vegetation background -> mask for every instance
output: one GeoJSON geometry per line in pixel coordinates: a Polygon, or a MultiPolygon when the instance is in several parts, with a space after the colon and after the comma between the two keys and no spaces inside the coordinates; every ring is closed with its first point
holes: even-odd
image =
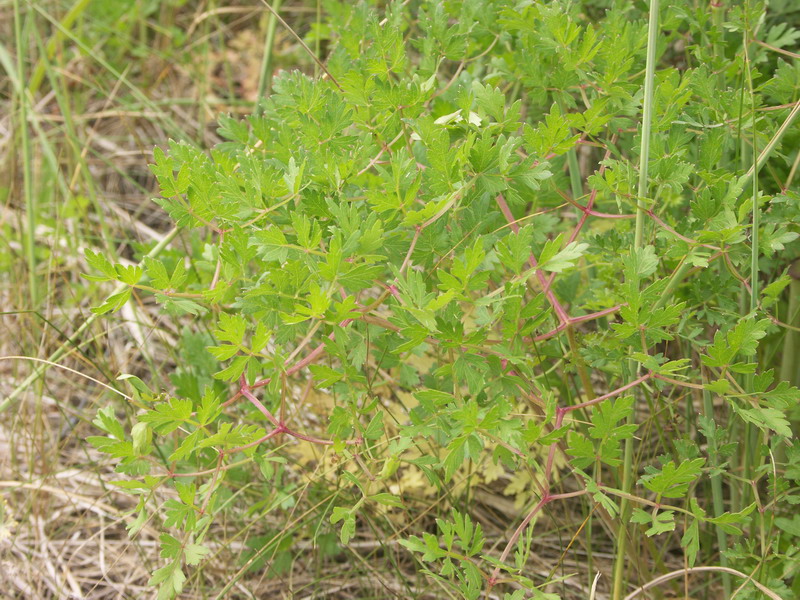
{"type": "MultiPolygon", "coordinates": [[[[206,349],[219,322],[190,310],[167,311],[138,289],[113,315],[98,318],[90,309],[102,305],[114,285],[88,280],[81,273],[96,273],[95,251],[126,267],[138,264],[155,246],[176,256],[203,257],[203,241],[189,232],[173,234],[173,219],[153,199],[162,194],[152,169],[153,150],[173,139],[208,150],[231,137],[220,129],[220,114],[238,119],[256,113],[259,99],[271,94],[273,78],[282,69],[322,78],[330,51],[352,25],[355,4],[325,0],[272,2],[284,21],[279,22],[263,1],[182,0],[5,0],[0,4],[0,598],[145,598],[172,595],[150,578],[165,563],[164,525],[155,514],[135,526],[140,498],[112,482],[119,462],[86,441],[98,435],[98,409],[130,432],[136,412],[126,395],[136,393],[118,376],[133,373],[149,389],[174,393],[219,367],[206,349]]],[[[230,471],[220,511],[190,565],[180,598],[477,598],[514,530],[536,504],[541,465],[558,440],[532,438],[533,461],[518,468],[489,454],[453,476],[426,478],[425,464],[408,464],[386,479],[384,504],[380,500],[358,514],[357,530],[346,536],[330,512],[357,485],[341,475],[360,458],[288,440],[271,461],[230,471]],[[486,541],[481,560],[452,549],[440,556],[421,541],[426,533],[443,540],[440,520],[480,524],[486,541]]],[[[752,281],[745,231],[753,208],[742,201],[725,227],[693,228],[708,233],[705,245],[742,245],[725,267],[676,298],[694,318],[672,326],[689,346],[696,335],[709,346],[716,330],[738,331],[735,317],[756,311],[763,325],[749,340],[760,372],[773,369],[777,380],[800,384],[797,219],[800,127],[793,120],[800,99],[800,7],[792,0],[713,2],[684,0],[664,8],[658,53],[663,91],[656,118],[694,129],[688,139],[668,129],[654,144],[660,159],[653,177],[668,207],[656,215],[667,231],[681,234],[651,238],[669,260],[669,245],[687,244],[697,250],[689,224],[689,192],[712,186],[697,170],[746,175],[755,163],[755,211],[771,215],[761,238],[763,262],[752,281]],[[769,290],[752,302],[747,290],[769,290]]],[[[654,464],[663,453],[683,466],[701,456],[710,460],[687,478],[683,519],[697,517],[690,498],[697,497],[716,521],[692,532],[689,521],[659,525],[654,507],[621,530],[605,495],[547,503],[510,554],[518,566],[513,585],[486,593],[494,598],[623,598],[613,587],[615,569],[627,571],[626,594],[661,575],[695,565],[734,565],[762,587],[716,572],[673,578],[639,596],[652,598],[800,597],[798,423],[795,388],[781,388],[757,413],[737,413],[722,399],[729,389],[677,381],[677,371],[657,371],[676,387],[664,393],[666,405],[633,421],[640,424],[635,465],[654,464]],[[629,526],[633,540],[620,563],[618,539],[629,526]],[[716,414],[726,432],[691,416],[716,414]],[[757,455],[757,465],[741,465],[732,456],[757,455]]],[[[527,142],[552,155],[553,188],[542,192],[546,209],[572,222],[581,216],[555,190],[584,201],[590,189],[601,189],[602,211],[634,213],[613,200],[625,186],[632,197],[636,179],[638,109],[606,119],[583,105],[592,90],[576,81],[594,69],[620,69],[619,95],[641,107],[647,41],[648,4],[639,1],[442,2],[450,29],[466,28],[468,55],[442,59],[435,85],[444,94],[485,76],[505,94],[507,109],[517,99],[523,100],[518,120],[541,125],[527,142]],[[566,58],[550,63],[550,72],[527,71],[511,40],[537,39],[536,51],[566,58]],[[614,65],[613,33],[631,21],[631,65],[614,65]],[[606,164],[617,180],[597,174],[606,151],[622,162],[606,164]],[[586,114],[560,130],[562,113],[586,114]],[[592,56],[575,62],[559,46],[592,56]]],[[[588,340],[582,354],[566,343],[547,348],[541,362],[569,388],[586,394],[588,365],[610,372],[624,370],[629,351],[606,354],[592,334],[610,330],[608,321],[578,329],[588,340]]],[[[425,353],[375,366],[382,382],[378,394],[387,413],[400,420],[416,402],[414,371],[428,372],[432,360],[425,353]]],[[[299,382],[304,407],[296,417],[311,430],[326,431],[334,395],[309,380],[299,382]]],[[[626,256],[632,222],[590,220],[594,258],[605,252],[626,256]]],[[[587,291],[612,299],[611,272],[623,273],[623,260],[574,279],[559,292],[585,300],[587,291]]],[[[372,3],[378,15],[401,14],[403,47],[417,36],[421,3],[372,3]]],[[[599,396],[619,387],[608,377],[587,380],[599,396]]],[[[425,71],[426,46],[417,43],[408,54],[425,71]]],[[[181,501],[179,488],[159,489],[159,502],[181,501]]],[[[699,355],[686,351],[693,373],[700,375],[699,355]]],[[[380,471],[384,456],[362,469],[380,471]]],[[[560,453],[555,470],[569,468],[560,453]]],[[[619,445],[629,430],[614,430],[619,445]]]]}

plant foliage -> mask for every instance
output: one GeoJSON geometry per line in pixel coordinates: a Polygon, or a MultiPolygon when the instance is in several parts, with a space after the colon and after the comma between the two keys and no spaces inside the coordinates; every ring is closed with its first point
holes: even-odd
{"type": "MultiPolygon", "coordinates": [[[[793,382],[776,381],[785,321],[786,270],[797,255],[798,194],[793,189],[799,130],[791,124],[800,92],[795,61],[775,52],[795,44],[800,34],[752,0],[727,8],[687,1],[670,3],[660,11],[646,194],[637,192],[648,15],[641,3],[511,2],[391,2],[383,15],[364,4],[324,2],[329,25],[316,32],[327,44],[326,73],[316,79],[297,71],[281,73],[268,96],[248,118],[219,117],[221,144],[206,150],[178,140],[155,150],[152,168],[162,191],[158,203],[182,230],[187,251],[171,250],[132,268],[87,251],[90,281],[125,284],[95,310],[110,313],[141,293],[189,328],[181,341],[185,361],[170,374],[171,388],[154,391],[133,376],[132,426],[124,428],[111,408],[99,410],[92,445],[116,459],[122,487],[139,498],[130,533],[149,523],[160,530],[163,565],[152,575],[163,599],[180,593],[192,568],[211,559],[210,527],[235,502],[252,502],[253,517],[286,514],[296,486],[283,464],[303,446],[318,448],[317,457],[334,475],[317,483],[336,491],[309,521],[307,537],[335,531],[342,547],[354,541],[366,522],[387,527],[414,502],[399,483],[410,474],[448,496],[448,508],[428,531],[399,529],[400,543],[424,572],[457,597],[476,598],[496,584],[512,598],[558,598],[558,587],[525,568],[541,508],[567,501],[628,531],[631,562],[655,549],[647,538],[681,549],[688,564],[725,565],[747,573],[785,599],[799,593],[796,517],[798,391],[793,382]],[[494,546],[458,497],[493,472],[505,474],[520,509],[494,546]],[[309,416],[311,394],[331,401],[323,415],[309,416]],[[635,213],[644,219],[642,245],[635,243],[635,213]],[[257,481],[258,495],[240,493],[244,481],[257,481]],[[712,503],[714,481],[729,491],[712,503]],[[765,168],[750,169],[766,149],[765,168]]],[[[286,529],[253,555],[274,558],[286,529]]],[[[749,585],[739,598],[760,594],[749,585]]]]}

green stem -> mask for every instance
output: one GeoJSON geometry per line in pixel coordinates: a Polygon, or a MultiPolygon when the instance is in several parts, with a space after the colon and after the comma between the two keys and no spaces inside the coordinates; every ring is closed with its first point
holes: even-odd
{"type": "MultiPolygon", "coordinates": [[[[785,334],[781,356],[780,381],[787,381],[793,385],[797,385],[800,380],[798,377],[798,371],[796,358],[796,354],[798,342],[798,332],[791,329],[787,329],[785,334]]],[[[786,324],[794,326],[796,325],[799,306],[798,305],[798,299],[800,299],[800,280],[793,277],[789,287],[789,298],[786,319],[786,324]]],[[[790,269],[790,275],[794,268],[790,269]]]]}
{"type": "Polygon", "coordinates": [[[262,66],[259,80],[257,96],[259,100],[267,95],[271,92],[273,64],[275,31],[277,26],[277,20],[276,15],[281,10],[282,0],[276,0],[272,3],[275,14],[270,13],[268,17],[267,28],[263,54],[262,66]]]}
{"type": "Polygon", "coordinates": [[[648,193],[649,158],[654,86],[655,54],[657,44],[659,0],[651,0],[648,34],[648,38],[642,123],[639,172],[634,247],[638,248],[642,247],[644,223],[647,216],[646,209],[642,204],[648,193]]]}
{"type": "Polygon", "coordinates": [[[741,177],[737,183],[744,189],[756,175],[770,157],[786,132],[790,129],[795,120],[800,114],[800,101],[794,105],[794,106],[787,117],[769,141],[758,155],[757,159],[744,176],[741,177]]]}
{"type": "MultiPolygon", "coordinates": [[[[577,202],[583,195],[583,186],[581,176],[580,168],[577,157],[576,146],[573,145],[567,152],[566,156],[570,179],[572,198],[577,202]]],[[[561,96],[556,96],[556,103],[562,115],[565,115],[567,111],[561,96]]],[[[582,217],[582,213],[576,208],[576,213],[578,217],[582,217]]]]}
{"type": "Polygon", "coordinates": [[[721,44],[718,37],[724,37],[724,23],[725,11],[724,6],[712,4],[713,23],[717,39],[714,44],[714,54],[719,62],[716,68],[720,70],[717,77],[718,83],[718,88],[721,93],[725,86],[725,75],[724,70],[720,68],[720,64],[724,62],[725,58],[724,53],[724,38],[721,44]]]}
{"type": "Polygon", "coordinates": [[[37,268],[35,241],[35,236],[37,208],[33,190],[31,150],[31,144],[28,120],[28,94],[23,82],[26,81],[23,56],[24,52],[22,28],[22,16],[19,0],[14,0],[13,6],[14,12],[14,32],[15,36],[17,79],[19,83],[17,91],[19,106],[18,134],[20,138],[22,149],[23,177],[23,189],[26,211],[26,233],[24,241],[24,248],[28,269],[28,279],[31,309],[35,309],[38,303],[37,268]]]}
{"type": "Polygon", "coordinates": [[[570,177],[572,195],[575,201],[578,201],[583,195],[583,188],[579,164],[578,162],[576,149],[573,145],[567,153],[567,159],[570,177]]]}
{"type": "MultiPolygon", "coordinates": [[[[721,474],[718,472],[710,478],[714,516],[719,518],[724,512],[724,505],[721,474]]],[[[724,553],[728,546],[726,533],[718,523],[715,528],[720,555],[720,565],[728,568],[728,560],[724,553]]],[[[719,460],[716,436],[712,435],[707,437],[709,458],[712,468],[719,467],[719,460]]],[[[703,406],[704,414],[710,425],[714,420],[713,404],[711,395],[708,390],[703,390],[703,406]]],[[[731,598],[731,579],[729,574],[725,573],[722,577],[724,593],[725,598],[731,598]]]]}
{"type": "Polygon", "coordinates": [[[674,291],[687,275],[692,266],[685,258],[683,261],[672,275],[660,297],[653,306],[653,311],[663,307],[667,300],[671,298],[674,291]]]}
{"type": "MultiPolygon", "coordinates": [[[[748,314],[752,313],[758,309],[759,283],[759,238],[760,216],[758,181],[759,169],[759,159],[756,134],[756,121],[754,117],[751,130],[753,163],[749,170],[751,187],[751,208],[752,214],[751,237],[750,283],[748,314]]],[[[743,476],[748,479],[752,479],[754,464],[757,460],[756,451],[758,444],[758,430],[750,423],[744,423],[744,465],[743,476]]],[[[749,28],[746,27],[743,43],[745,58],[745,76],[751,104],[751,110],[755,111],[755,99],[748,48],[749,28]]],[[[753,388],[754,375],[751,373],[744,376],[744,388],[747,393],[751,392],[753,388]]],[[[746,504],[750,496],[750,490],[746,487],[742,491],[741,503],[746,504]]]]}
{"type": "MultiPolygon", "coordinates": [[[[634,243],[634,249],[640,248],[643,242],[646,213],[642,203],[647,196],[648,188],[648,173],[654,86],[654,78],[658,32],[659,0],[651,0],[650,7],[644,89],[638,191],[634,243]]],[[[629,518],[629,503],[624,496],[620,503],[620,520],[616,543],[615,561],[613,575],[613,600],[622,600],[625,581],[625,569],[628,559],[626,555],[627,545],[627,522],[629,518]]],[[[632,489],[633,451],[632,437],[625,440],[623,464],[622,489],[624,494],[629,495],[632,489]]],[[[628,419],[629,424],[633,424],[633,414],[628,419]]],[[[635,376],[635,367],[632,367],[630,375],[635,376]]]]}
{"type": "MultiPolygon", "coordinates": [[[[319,30],[322,18],[321,4],[321,0],[316,0],[316,16],[317,34],[315,37],[315,44],[314,53],[318,60],[321,56],[321,39],[319,34],[319,30]]],[[[314,72],[315,79],[319,77],[319,68],[320,66],[318,62],[315,62],[315,74],[314,72]]]]}

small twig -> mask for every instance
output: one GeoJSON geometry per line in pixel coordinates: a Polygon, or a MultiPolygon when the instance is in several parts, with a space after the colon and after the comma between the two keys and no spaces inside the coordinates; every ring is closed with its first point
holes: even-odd
{"type": "Polygon", "coordinates": [[[700,390],[705,389],[703,385],[691,383],[673,379],[657,373],[652,373],[653,378],[661,380],[679,387],[686,387],[700,390]]]}
{"type": "Polygon", "coordinates": [[[699,566],[674,571],[660,576],[643,585],[633,592],[626,596],[624,600],[632,600],[638,596],[643,592],[664,582],[683,576],[688,573],[707,572],[720,572],[735,575],[746,580],[746,583],[751,583],[760,591],[773,600],[781,600],[780,596],[754,579],[750,576],[731,568],[714,566],[699,566]]]}
{"type": "Polygon", "coordinates": [[[585,402],[574,405],[572,405],[562,408],[567,412],[569,412],[581,409],[594,405],[607,399],[620,394],[628,390],[653,377],[652,373],[648,373],[623,386],[596,398],[585,402]]]}
{"type": "Polygon", "coordinates": [[[411,264],[411,257],[421,233],[422,229],[423,228],[418,225],[415,229],[415,233],[413,237],[409,248],[402,264],[399,271],[401,274],[405,272],[406,268],[411,264]]]}
{"type": "MultiPolygon", "coordinates": [[[[515,530],[500,557],[499,562],[504,563],[511,549],[516,543],[518,539],[536,514],[550,501],[547,495],[539,501],[515,530]]],[[[486,597],[490,594],[492,587],[498,582],[498,578],[501,566],[498,564],[494,569],[488,581],[487,586],[486,597]]]]}
{"type": "Polygon", "coordinates": [[[567,322],[559,324],[557,327],[545,333],[538,335],[533,338],[533,341],[542,341],[550,338],[565,330],[569,326],[576,323],[585,322],[600,318],[614,313],[626,304],[621,304],[600,311],[576,317],[570,317],[567,322]]]}
{"type": "MultiPolygon", "coordinates": [[[[222,260],[221,256],[218,249],[218,256],[215,271],[211,282],[209,288],[210,290],[214,290],[218,283],[219,277],[221,272],[222,260]]],[[[225,232],[223,231],[219,233],[219,247],[221,247],[224,241],[225,232]]]]}

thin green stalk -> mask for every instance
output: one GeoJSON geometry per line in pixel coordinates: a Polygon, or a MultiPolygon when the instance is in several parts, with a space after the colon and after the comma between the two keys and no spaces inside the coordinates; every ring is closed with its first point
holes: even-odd
{"type": "Polygon", "coordinates": [[[571,147],[567,153],[567,159],[570,177],[571,187],[573,198],[577,201],[583,194],[583,189],[579,164],[575,147],[571,147]]]}
{"type": "MultiPolygon", "coordinates": [[[[713,22],[716,36],[724,36],[724,24],[725,10],[723,5],[712,4],[713,22]]],[[[724,44],[717,41],[714,44],[714,54],[720,62],[724,61],[724,44]]],[[[719,71],[717,79],[718,79],[719,90],[722,91],[725,85],[725,74],[723,69],[720,69],[718,65],[717,67],[719,71]]]]}
{"type": "MultiPolygon", "coordinates": [[[[648,173],[654,88],[654,80],[658,32],[659,0],[651,0],[648,27],[647,53],[645,73],[639,175],[634,243],[634,249],[642,247],[646,214],[642,203],[648,195],[648,173]]],[[[629,503],[624,496],[620,503],[620,520],[616,543],[616,548],[613,578],[613,600],[620,600],[623,596],[625,577],[625,567],[628,559],[626,555],[627,543],[627,522],[629,518],[629,503]]],[[[633,480],[633,449],[632,438],[625,440],[623,464],[622,489],[627,496],[631,492],[633,480]]],[[[633,414],[628,419],[628,423],[633,423],[633,414]]],[[[635,372],[635,367],[630,369],[632,376],[635,372]]]]}
{"type": "Polygon", "coordinates": [[[28,280],[31,309],[35,309],[38,305],[37,268],[35,241],[35,236],[37,208],[33,191],[31,146],[30,131],[28,121],[28,95],[23,83],[26,79],[24,64],[25,49],[23,44],[22,23],[22,16],[19,0],[14,0],[13,4],[14,14],[14,31],[15,37],[17,80],[21,83],[17,90],[17,95],[19,103],[19,120],[17,130],[20,139],[22,152],[23,182],[23,189],[26,211],[26,224],[24,244],[25,253],[28,270],[28,280]]]}
{"type": "MultiPolygon", "coordinates": [[[[583,196],[583,186],[581,177],[580,168],[577,157],[576,146],[573,145],[566,154],[572,194],[574,200],[577,201],[583,196]]],[[[558,108],[563,116],[567,111],[562,97],[557,96],[556,101],[558,108]]],[[[578,217],[582,216],[582,213],[576,208],[578,217]]]]}
{"type": "MultiPolygon", "coordinates": [[[[750,312],[754,311],[758,308],[759,288],[759,240],[760,210],[758,202],[759,195],[758,191],[758,171],[755,167],[758,159],[751,168],[753,172],[751,179],[752,185],[752,215],[751,248],[750,291],[750,301],[749,306],[750,312]]],[[[752,134],[753,140],[753,153],[756,154],[757,144],[755,125],[754,120],[752,134]]],[[[748,67],[748,80],[750,87],[751,101],[754,102],[754,93],[752,87],[752,81],[748,67]]],[[[748,66],[750,61],[745,61],[748,66]]]]}
{"type": "Polygon", "coordinates": [[[766,162],[769,159],[785,133],[789,130],[800,113],[800,102],[797,101],[787,117],[769,141],[758,155],[757,159],[743,176],[738,180],[737,184],[742,190],[747,187],[766,162]]]}
{"type": "Polygon", "coordinates": [[[667,300],[671,298],[673,293],[677,287],[684,279],[693,265],[688,260],[683,260],[670,278],[664,290],[659,298],[653,306],[653,311],[663,307],[667,300]]]}
{"type": "MultiPolygon", "coordinates": [[[[587,573],[589,580],[589,585],[591,586],[595,577],[595,573],[593,549],[593,522],[594,508],[590,506],[585,530],[586,556],[586,563],[587,573]]],[[[600,476],[600,462],[596,460],[593,466],[593,470],[592,475],[593,481],[598,481],[600,476]]]]}
{"type": "MultiPolygon", "coordinates": [[[[203,139],[208,125],[209,113],[208,99],[210,95],[211,84],[210,80],[211,50],[211,19],[205,19],[202,25],[202,34],[201,38],[203,41],[200,51],[202,58],[199,62],[197,79],[198,83],[196,92],[197,106],[197,129],[194,135],[195,139],[203,139]]],[[[209,0],[208,7],[209,13],[216,8],[216,4],[213,0],[209,0]]]]}
{"type": "MultiPolygon", "coordinates": [[[[796,355],[799,337],[798,332],[792,329],[787,329],[785,333],[781,355],[780,381],[787,381],[793,385],[797,385],[800,381],[798,374],[796,355]]],[[[786,319],[786,323],[792,326],[796,326],[799,306],[800,294],[800,281],[793,276],[789,288],[789,298],[786,319]]]]}
{"type": "MultiPolygon", "coordinates": [[[[797,348],[800,343],[800,333],[792,329],[786,329],[780,351],[781,368],[779,374],[779,381],[787,381],[792,385],[798,385],[800,378],[797,367],[797,348]]],[[[798,321],[797,317],[800,312],[800,273],[796,272],[800,265],[800,261],[796,261],[789,269],[789,275],[792,279],[789,285],[789,300],[784,319],[787,325],[796,327],[798,321]]],[[[774,451],[775,462],[779,464],[786,462],[786,444],[778,444],[774,451]]],[[[792,419],[791,427],[797,427],[797,421],[792,419]]]]}
{"type": "MultiPolygon", "coordinates": [[[[770,157],[786,132],[790,129],[800,113],[800,101],[794,105],[787,117],[762,150],[747,172],[734,183],[730,192],[733,199],[737,199],[743,190],[751,186],[758,172],[770,157]]],[[[732,510],[740,510],[744,502],[740,498],[739,487],[732,487],[732,510]]],[[[752,302],[752,296],[748,299],[744,293],[741,298],[741,312],[746,314],[748,305],[752,302]]],[[[735,467],[740,455],[736,454],[732,458],[735,467]]],[[[757,244],[752,246],[757,252],[757,244]]],[[[740,435],[743,440],[747,438],[740,435]]],[[[746,489],[745,494],[750,493],[746,489]]]]}
{"type": "MultiPolygon", "coordinates": [[[[758,180],[758,153],[756,131],[756,120],[754,114],[751,131],[753,164],[747,173],[752,173],[750,180],[751,186],[751,209],[752,213],[751,242],[750,282],[748,314],[753,312],[758,308],[759,290],[759,238],[760,216],[758,180]]],[[[759,434],[757,429],[750,423],[744,423],[744,465],[743,476],[748,479],[752,478],[756,452],[759,434]]],[[[750,98],[751,110],[755,110],[755,98],[748,47],[749,28],[745,28],[745,34],[743,43],[744,53],[745,77],[750,98]]],[[[744,380],[744,388],[746,392],[751,392],[753,388],[754,374],[746,374],[744,380]]],[[[749,501],[750,491],[746,486],[742,491],[741,501],[743,505],[749,501]]]]}
{"type": "Polygon", "coordinates": [[[267,28],[263,53],[262,66],[259,79],[257,95],[260,100],[271,92],[273,65],[275,31],[276,33],[277,21],[276,15],[281,10],[282,0],[274,0],[273,5],[274,14],[272,13],[268,14],[267,28]]]}
{"type": "MultiPolygon", "coordinates": [[[[55,363],[67,354],[68,350],[72,347],[79,344],[84,334],[101,315],[93,312],[73,334],[70,338],[55,350],[47,359],[47,363],[55,363]]],[[[41,363],[23,382],[18,385],[0,405],[0,415],[12,406],[19,396],[41,377],[50,368],[51,364],[41,363]]],[[[178,233],[178,229],[174,228],[145,256],[154,258],[160,254],[178,233]]],[[[129,285],[120,283],[112,290],[111,295],[122,293],[129,285]]]]}
{"type": "MultiPolygon", "coordinates": [[[[725,512],[722,486],[721,473],[718,472],[710,478],[714,516],[719,517],[725,512]]],[[[720,555],[720,565],[728,568],[728,560],[724,552],[728,548],[727,535],[721,525],[716,524],[715,529],[720,555]]],[[[719,460],[717,444],[717,439],[712,435],[707,438],[708,446],[708,453],[712,468],[719,467],[719,460]]],[[[702,390],[704,417],[713,422],[714,413],[711,393],[707,390],[702,390]]],[[[724,573],[722,579],[725,598],[731,598],[731,575],[724,573]]]]}
{"type": "MultiPolygon", "coordinates": [[[[316,0],[316,22],[318,33],[321,23],[322,17],[321,0],[316,0]]],[[[314,53],[316,57],[320,58],[321,54],[321,39],[319,33],[315,37],[315,44],[314,53]]],[[[315,61],[315,69],[314,73],[315,79],[318,78],[320,73],[319,68],[319,63],[315,61]]]]}
{"type": "Polygon", "coordinates": [[[651,0],[648,33],[648,38],[642,124],[640,152],[639,179],[638,183],[634,246],[636,248],[641,248],[643,241],[644,224],[647,216],[646,209],[642,204],[647,196],[648,188],[650,141],[654,88],[655,53],[657,44],[659,0],[651,0]]]}

